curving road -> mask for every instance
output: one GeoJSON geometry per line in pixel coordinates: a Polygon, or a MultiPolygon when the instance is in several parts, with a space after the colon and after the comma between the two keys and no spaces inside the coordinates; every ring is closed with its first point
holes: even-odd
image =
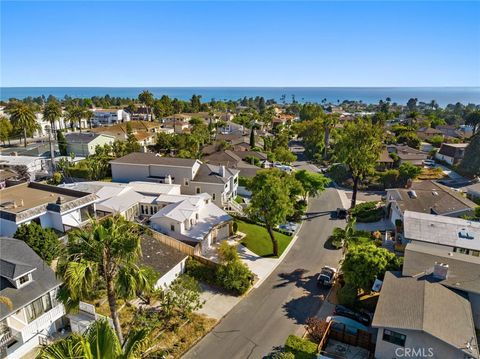
{"type": "Polygon", "coordinates": [[[329,220],[330,211],[342,205],[337,191],[329,187],[321,196],[310,200],[307,219],[300,230],[298,239],[282,262],[263,283],[260,287],[254,290],[225,316],[219,324],[182,358],[188,359],[197,358],[205,359],[262,358],[269,353],[277,346],[282,346],[289,334],[302,334],[304,320],[318,312],[321,305],[320,294],[327,294],[316,287],[316,275],[324,265],[338,266],[341,255],[340,251],[328,247],[325,243],[333,228],[342,225],[342,221],[329,220]]]}

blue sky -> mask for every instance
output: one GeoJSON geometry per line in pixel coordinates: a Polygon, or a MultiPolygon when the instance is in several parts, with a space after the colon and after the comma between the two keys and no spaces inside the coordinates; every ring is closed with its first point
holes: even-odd
{"type": "Polygon", "coordinates": [[[205,2],[117,1],[89,2],[60,1],[50,2],[1,1],[1,86],[480,86],[480,2],[440,1],[408,2],[345,2],[341,1],[331,2],[273,2],[205,2]]]}

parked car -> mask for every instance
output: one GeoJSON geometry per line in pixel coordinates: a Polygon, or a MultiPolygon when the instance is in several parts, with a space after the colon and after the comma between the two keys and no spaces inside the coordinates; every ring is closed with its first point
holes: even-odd
{"type": "Polygon", "coordinates": [[[337,269],[328,266],[324,266],[319,274],[317,278],[317,285],[320,287],[332,287],[334,283],[337,276],[337,269]]]}
{"type": "Polygon", "coordinates": [[[331,212],[331,219],[346,219],[348,214],[348,213],[347,209],[343,208],[337,208],[336,211],[331,212]]]}
{"type": "Polygon", "coordinates": [[[293,222],[287,222],[289,223],[285,223],[278,226],[279,229],[290,234],[293,234],[297,228],[298,226],[299,225],[293,222]]]}
{"type": "Polygon", "coordinates": [[[423,163],[425,166],[431,167],[435,167],[436,163],[434,160],[428,159],[426,160],[424,160],[423,163]]]}
{"type": "Polygon", "coordinates": [[[334,311],[334,315],[336,315],[350,318],[364,325],[369,326],[371,322],[372,319],[370,314],[366,312],[358,312],[344,306],[338,305],[337,304],[334,311]]]}

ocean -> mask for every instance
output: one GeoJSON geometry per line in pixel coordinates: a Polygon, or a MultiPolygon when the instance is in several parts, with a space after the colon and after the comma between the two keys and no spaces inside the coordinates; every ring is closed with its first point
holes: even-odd
{"type": "Polygon", "coordinates": [[[262,96],[266,99],[274,99],[280,103],[284,95],[287,102],[291,102],[293,95],[298,102],[321,102],[324,98],[328,102],[335,103],[347,100],[355,100],[367,103],[377,103],[381,100],[390,97],[393,102],[404,104],[411,98],[416,98],[420,101],[429,102],[434,99],[441,107],[459,102],[466,104],[471,103],[480,104],[480,87],[283,87],[153,87],[0,87],[0,100],[6,100],[13,98],[22,99],[29,96],[35,97],[43,95],[47,96],[52,95],[58,98],[62,98],[67,95],[71,97],[86,97],[110,95],[112,97],[123,97],[136,98],[141,91],[147,89],[153,93],[156,98],[163,95],[184,100],[190,99],[193,94],[202,95],[202,101],[219,100],[235,100],[245,97],[262,96]]]}

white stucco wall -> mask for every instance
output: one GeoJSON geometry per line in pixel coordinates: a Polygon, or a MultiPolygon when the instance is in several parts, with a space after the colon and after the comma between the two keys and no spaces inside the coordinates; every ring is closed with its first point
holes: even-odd
{"type": "Polygon", "coordinates": [[[184,259],[168,272],[158,279],[157,283],[155,284],[155,288],[165,288],[167,287],[179,276],[184,273],[185,269],[186,261],[188,257],[185,257],[184,259]]]}

